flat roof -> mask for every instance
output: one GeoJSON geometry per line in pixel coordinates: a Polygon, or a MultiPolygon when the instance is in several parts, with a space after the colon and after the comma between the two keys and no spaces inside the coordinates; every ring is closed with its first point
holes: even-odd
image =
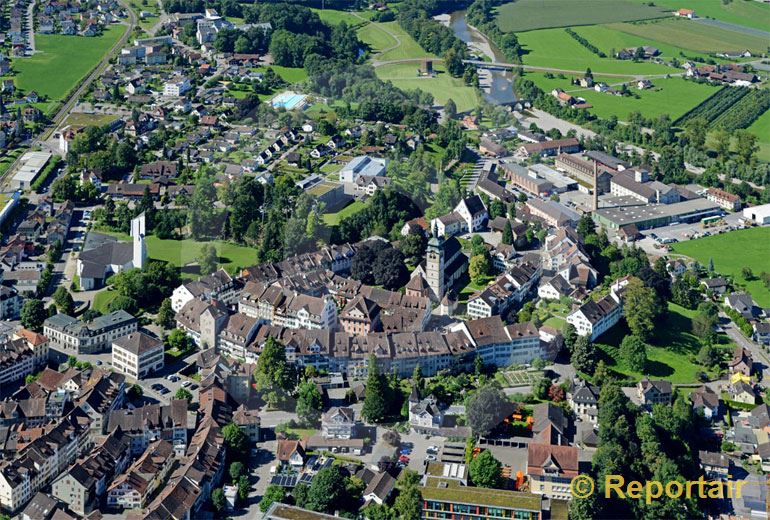
{"type": "Polygon", "coordinates": [[[558,188],[565,188],[571,185],[577,184],[577,181],[546,165],[541,163],[529,166],[529,169],[544,178],[558,188]]]}
{"type": "Polygon", "coordinates": [[[20,166],[13,178],[16,181],[32,182],[35,178],[46,165],[53,155],[49,152],[36,151],[38,152],[27,152],[22,156],[20,166]]]}
{"type": "Polygon", "coordinates": [[[605,208],[601,208],[596,211],[597,215],[610,221],[620,226],[632,223],[644,222],[650,220],[664,218],[671,218],[709,210],[718,210],[720,206],[703,198],[699,198],[672,204],[651,204],[605,208]]]}
{"type": "Polygon", "coordinates": [[[482,505],[537,512],[541,511],[541,497],[535,494],[497,489],[490,489],[477,487],[461,486],[458,481],[431,477],[427,477],[426,485],[420,488],[424,500],[435,500],[473,505],[482,505]]]}

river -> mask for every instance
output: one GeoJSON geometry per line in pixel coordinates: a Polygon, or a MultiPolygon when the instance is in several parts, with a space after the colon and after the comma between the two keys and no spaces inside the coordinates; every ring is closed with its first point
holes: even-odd
{"type": "MultiPolygon", "coordinates": [[[[442,15],[442,22],[448,24],[458,38],[467,43],[474,54],[485,55],[494,61],[501,62],[506,62],[504,55],[486,36],[467,24],[465,11],[457,11],[447,15],[442,15]]],[[[512,84],[513,77],[511,72],[505,71],[492,71],[484,69],[478,69],[479,83],[485,99],[492,104],[510,104],[516,101],[513,91],[512,84]]]]}

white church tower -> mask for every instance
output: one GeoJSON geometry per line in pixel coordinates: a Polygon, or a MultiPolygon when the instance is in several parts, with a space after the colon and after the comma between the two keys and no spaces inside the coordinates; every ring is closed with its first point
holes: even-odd
{"type": "Polygon", "coordinates": [[[145,220],[145,214],[144,212],[131,220],[131,235],[133,239],[133,255],[132,260],[133,264],[133,268],[144,269],[147,258],[147,254],[145,240],[146,225],[145,220]]]}

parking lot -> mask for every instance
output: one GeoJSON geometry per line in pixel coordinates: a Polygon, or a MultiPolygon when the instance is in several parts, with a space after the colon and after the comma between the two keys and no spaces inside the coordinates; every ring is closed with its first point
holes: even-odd
{"type": "Polygon", "coordinates": [[[740,227],[739,221],[742,217],[742,213],[733,213],[723,216],[724,224],[707,228],[704,229],[700,222],[676,224],[642,231],[643,239],[637,240],[636,244],[648,253],[656,255],[660,255],[666,253],[666,248],[661,247],[660,242],[664,242],[672,239],[676,242],[680,242],[729,231],[740,227]]]}

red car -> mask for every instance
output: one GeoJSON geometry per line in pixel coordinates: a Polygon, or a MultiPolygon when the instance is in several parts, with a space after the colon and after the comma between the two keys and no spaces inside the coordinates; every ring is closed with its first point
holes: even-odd
{"type": "Polygon", "coordinates": [[[399,461],[404,463],[408,463],[410,459],[409,458],[409,457],[405,455],[401,455],[399,458],[399,461]]]}

